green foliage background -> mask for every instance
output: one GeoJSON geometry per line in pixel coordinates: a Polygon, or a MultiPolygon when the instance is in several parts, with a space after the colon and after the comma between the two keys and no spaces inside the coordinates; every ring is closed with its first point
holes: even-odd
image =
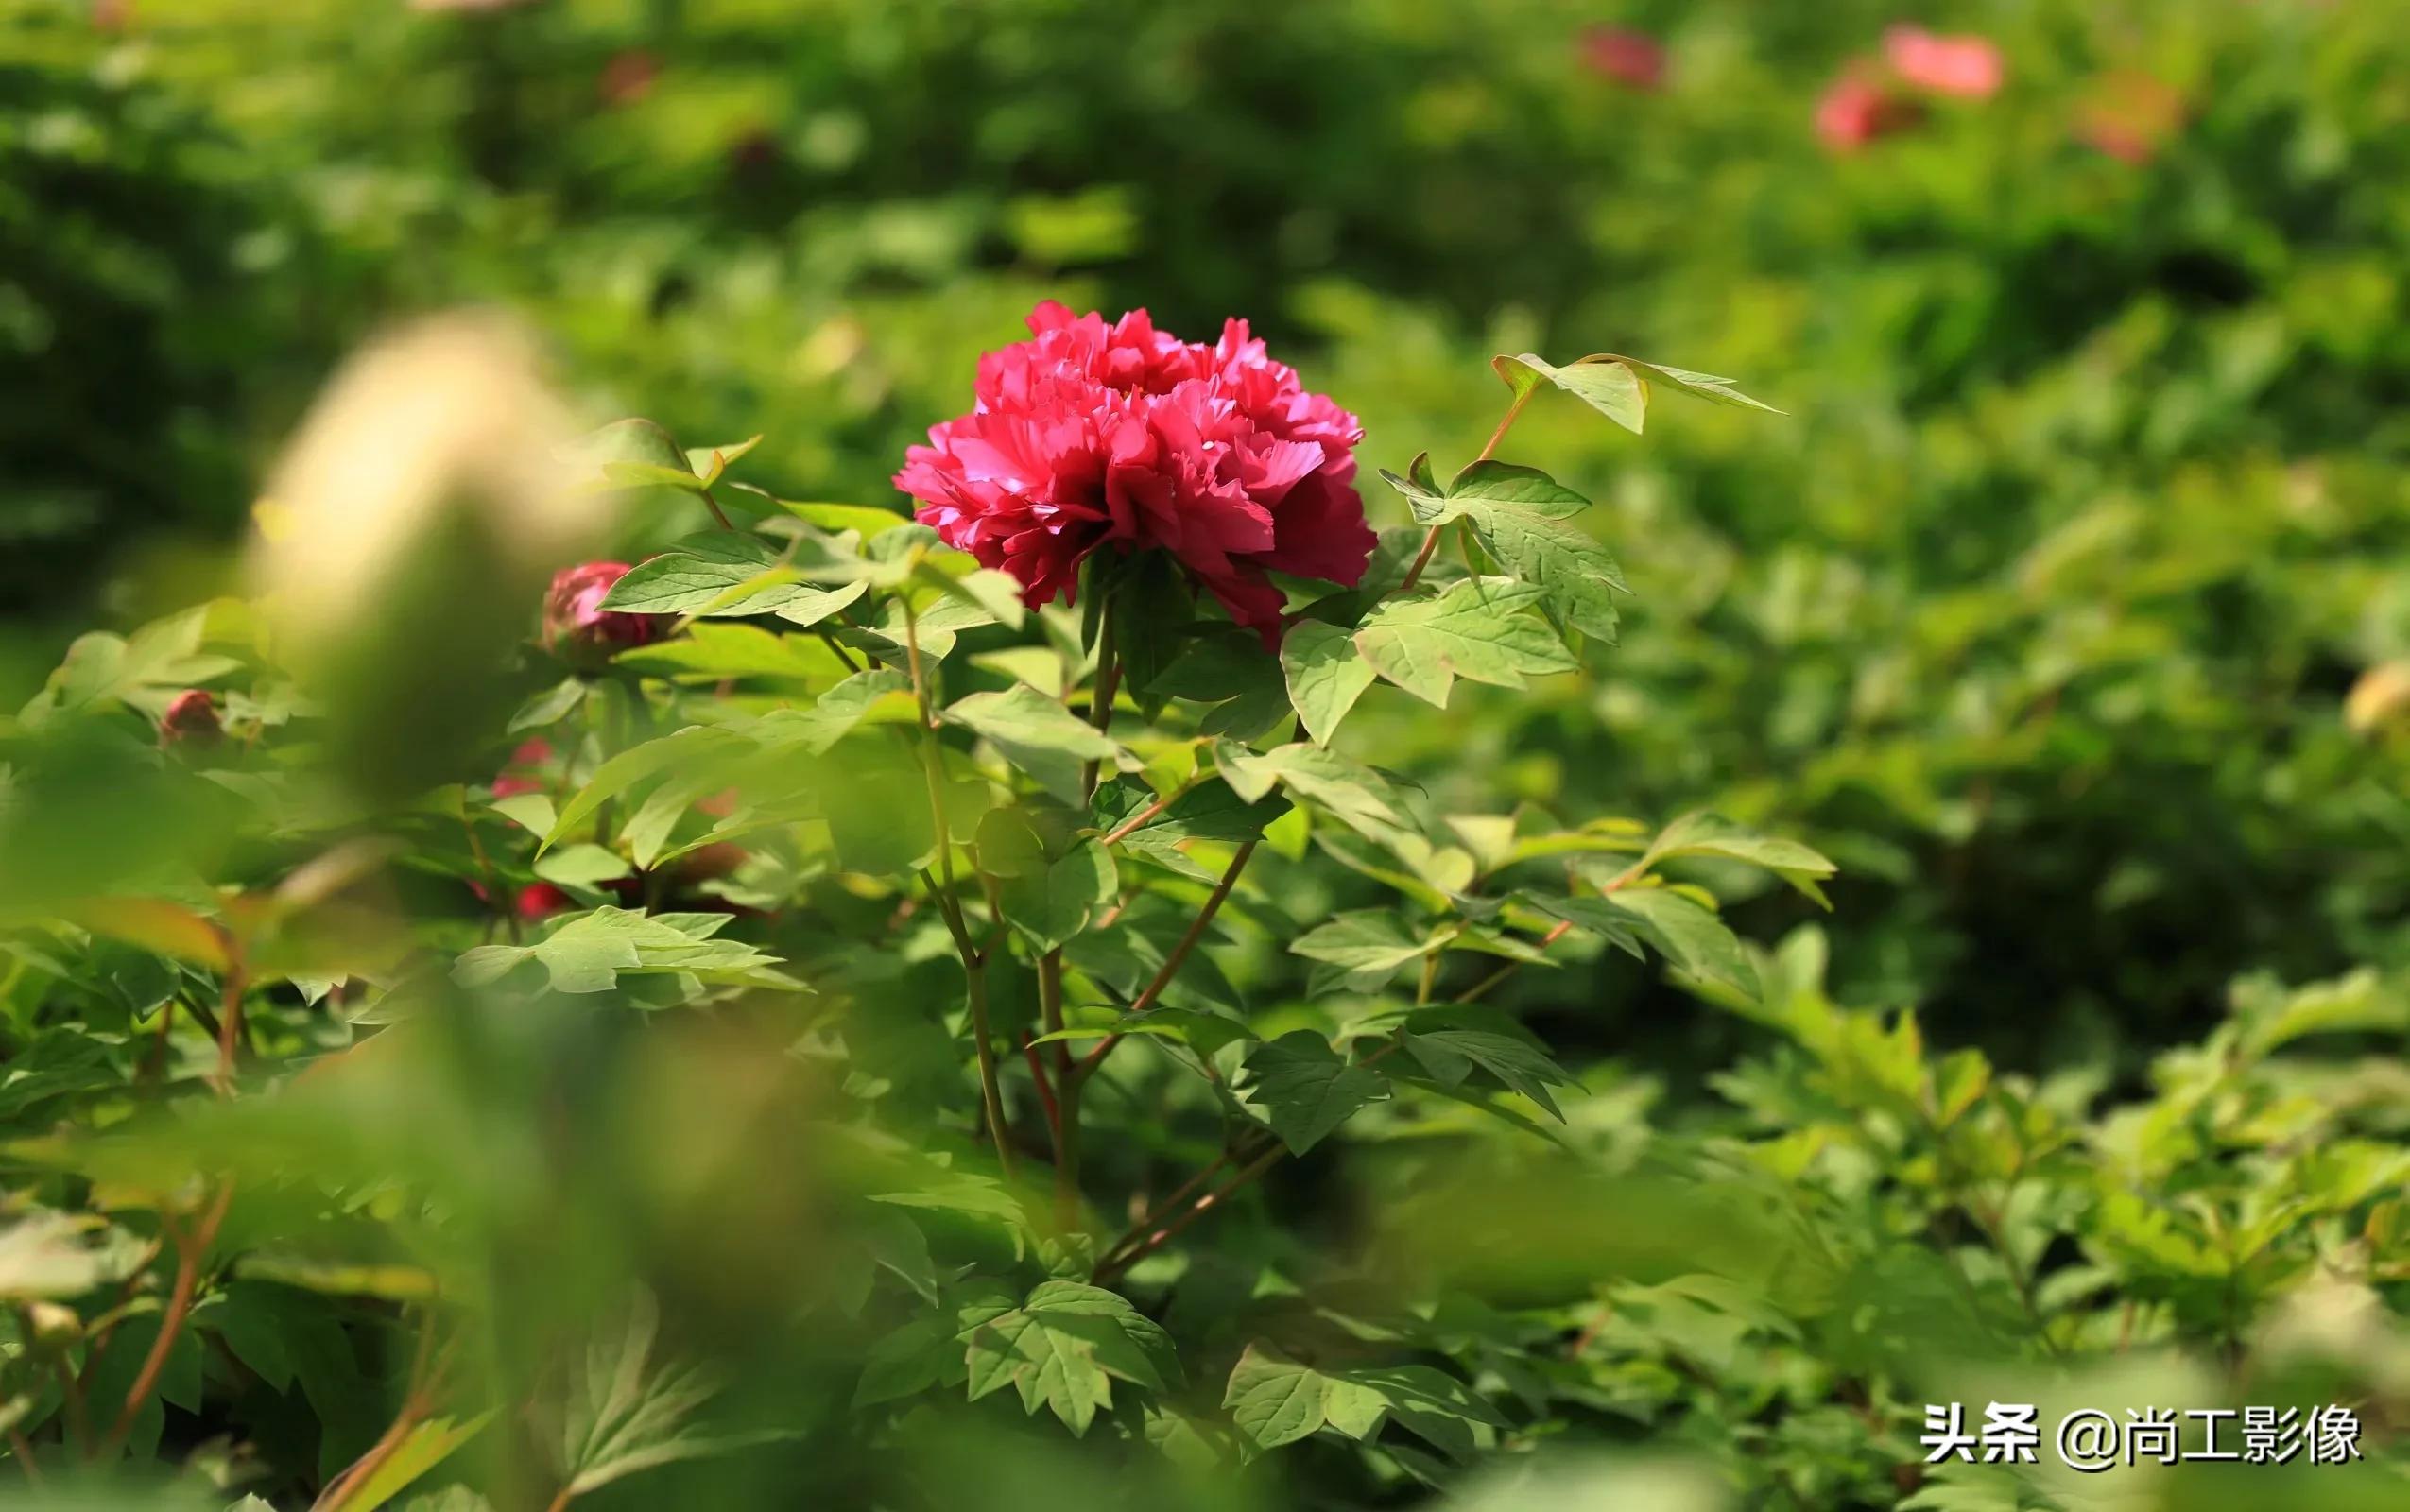
{"type": "MultiPolygon", "coordinates": [[[[739,472],[782,498],[894,506],[887,473],[1038,298],[1154,314],[1191,336],[1237,313],[1368,423],[1367,469],[1470,460],[1497,419],[1491,352],[1633,352],[1742,376],[1787,420],[1665,403],[1643,443],[1569,401],[1534,404],[1516,444],[1586,496],[1631,586],[1619,644],[1526,690],[1459,686],[1445,716],[1391,692],[1367,698],[1337,745],[1422,782],[1436,809],[1664,822],[1704,807],[1831,855],[1830,916],[1767,876],[1704,867],[1729,923],[1766,949],[1763,1002],[1700,992],[1613,951],[1512,977],[1489,1000],[1545,1039],[1589,1086],[1565,1101],[1587,1161],[1543,1179],[1519,1145],[1480,1143],[1443,1186],[1411,1143],[1366,1137],[1290,1176],[1228,1243],[1232,1266],[1372,1235],[1519,1234],[1526,1263],[1483,1246],[1415,1258],[1463,1281],[1454,1359],[1534,1439],[1695,1452],[1746,1505],[2079,1506],[2084,1488],[1916,1482],[1917,1356],[2157,1372],[2170,1406],[2250,1399],[2293,1376],[2398,1425],[2401,1375],[2405,743],[2346,723],[2344,697],[2366,670],[2410,655],[2404,488],[2410,50],[2385,0],[2040,0],[1922,8],[1910,19],[1994,37],[2009,79],[1992,101],[1935,103],[1912,130],[1836,157],[1811,129],[1816,93],[1902,14],[1887,5],[1400,0],[1107,4],[1100,0],[581,0],[449,14],[370,0],[179,0],[98,27],[83,4],[0,3],[0,597],[17,617],[0,669],[27,696],[91,620],[124,629],[215,589],[267,465],[336,357],[400,314],[493,301],[525,314],[594,417],[642,412],[695,441],[763,435],[739,472]],[[1826,1200],[1808,1219],[1858,1310],[1730,1291],[1632,1235],[1700,1222],[1684,1201],[1738,1143],[1826,1200]],[[2110,75],[2155,77],[2182,100],[2180,125],[2139,165],[2082,141],[2084,111],[2110,75]],[[1640,26],[1669,47],[1662,91],[1624,90],[1583,67],[1581,26],[1640,26]],[[2343,1286],[2369,1288],[2389,1319],[2341,1351],[2277,1326],[2343,1286]]],[[[1008,1503],[1082,1504],[1078,1476],[1117,1473],[982,1418],[928,1452],[1008,1503]]],[[[1322,1435],[1229,1492],[1304,1504],[1411,1504],[1418,1468],[1322,1435]]],[[[738,1284],[698,1328],[777,1419],[844,1368],[745,1357],[738,1284]]],[[[1369,903],[1380,888],[1340,868],[1297,867],[1266,884],[1292,924],[1369,903]]],[[[1306,1014],[1304,963],[1244,939],[1227,953],[1252,1003],[1306,1014]]],[[[24,968],[11,981],[20,1058],[60,1005],[24,968]]],[[[658,507],[630,516],[628,560],[697,524],[658,507]]],[[[805,1473],[773,1449],[762,1481],[710,1493],[738,1500],[805,1473]]],[[[827,1494],[869,1505],[875,1470],[846,1465],[827,1494]]],[[[644,1059],[559,1030],[601,1066],[644,1059]]]]}

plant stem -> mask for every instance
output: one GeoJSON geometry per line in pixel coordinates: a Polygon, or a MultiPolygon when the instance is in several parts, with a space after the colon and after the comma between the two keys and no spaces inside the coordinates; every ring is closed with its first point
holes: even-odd
{"type": "Polygon", "coordinates": [[[221,988],[221,1005],[219,1012],[217,1090],[221,1096],[232,1096],[236,1057],[242,1040],[243,997],[246,987],[245,973],[239,960],[230,965],[221,988]]]}
{"type": "MultiPolygon", "coordinates": [[[[1414,561],[1397,591],[1401,593],[1410,592],[1417,583],[1436,550],[1448,521],[1430,527],[1414,561]]],[[[1536,387],[1519,393],[1510,404],[1498,425],[1477,456],[1475,462],[1489,460],[1533,393],[1536,387]]]]}
{"type": "Polygon", "coordinates": [[[1199,1198],[1175,1219],[1150,1234],[1112,1261],[1099,1266],[1094,1278],[1099,1284],[1111,1280],[1163,1246],[1225,1201],[1236,1190],[1262,1174],[1280,1160],[1286,1148],[1277,1142],[1240,1169],[1230,1179],[1199,1198]]]}
{"type": "Polygon", "coordinates": [[[986,955],[973,945],[953,891],[955,882],[950,828],[943,798],[943,775],[932,698],[919,645],[916,615],[907,593],[900,599],[904,611],[907,662],[918,714],[918,734],[942,884],[930,888],[955,945],[965,975],[967,1003],[971,1019],[985,1116],[1004,1177],[1009,1184],[1016,1169],[1004,1111],[987,996],[986,955]]]}
{"type": "MultiPolygon", "coordinates": [[[[1078,1221],[1079,1113],[1081,1076],[1071,1058],[1067,1040],[1054,1040],[1057,1107],[1055,1123],[1056,1196],[1058,1222],[1066,1233],[1075,1228],[1078,1221]]],[[[1059,1033],[1064,1027],[1062,1002],[1062,961],[1059,948],[1047,952],[1040,960],[1039,987],[1042,1022],[1048,1034],[1059,1033]]]]}
{"type": "Polygon", "coordinates": [[[1195,1173],[1165,1197],[1154,1205],[1105,1250],[1099,1261],[1099,1266],[1109,1263],[1126,1248],[1142,1240],[1188,1195],[1230,1162],[1233,1152],[1226,1148],[1211,1162],[1195,1173]]]}
{"type": "Polygon", "coordinates": [[[1101,837],[1100,845],[1110,847],[1161,814],[1174,799],[1169,797],[1159,797],[1101,837]]]}
{"type": "Polygon", "coordinates": [[[104,1454],[113,1454],[129,1435],[137,1415],[157,1385],[169,1354],[194,1302],[201,1265],[231,1204],[232,1185],[226,1182],[192,1234],[173,1234],[178,1256],[177,1273],[157,1336],[137,1375],[115,1423],[102,1447],[104,1454]]]}
{"type": "MultiPolygon", "coordinates": [[[[1120,677],[1120,666],[1114,644],[1114,601],[1109,593],[1100,610],[1098,625],[1097,665],[1090,696],[1090,721],[1100,735],[1109,730],[1120,677]]],[[[1093,796],[1101,774],[1101,762],[1093,760],[1083,765],[1082,791],[1093,796]]]]}
{"type": "Polygon", "coordinates": [[[705,487],[699,490],[700,496],[721,529],[732,532],[736,529],[723,510],[709,488],[705,487]]]}
{"type": "MultiPolygon", "coordinates": [[[[1166,988],[1229,896],[1260,841],[1251,838],[1241,845],[1190,927],[1169,954],[1150,983],[1130,1005],[1124,1017],[1132,1017],[1149,1008],[1166,988]]],[[[1090,1075],[1124,1036],[1116,1034],[1106,1037],[1077,1066],[1078,1075],[1090,1075]]]]}
{"type": "Polygon", "coordinates": [[[21,1429],[12,1425],[8,1432],[9,1446],[29,1485],[38,1491],[44,1486],[44,1477],[35,1462],[33,1446],[21,1429]]]}

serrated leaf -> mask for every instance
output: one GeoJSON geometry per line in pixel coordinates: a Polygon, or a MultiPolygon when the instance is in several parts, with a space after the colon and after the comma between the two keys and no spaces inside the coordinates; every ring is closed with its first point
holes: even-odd
{"type": "Polygon", "coordinates": [[[1040,952],[1057,949],[1079,935],[1117,894],[1117,876],[1110,854],[1094,836],[1076,833],[1068,817],[1039,814],[1035,817],[1022,807],[991,809],[981,820],[974,839],[982,869],[996,880],[998,897],[1007,921],[1040,952]]]}
{"type": "Polygon", "coordinates": [[[1116,1293],[1079,1282],[1057,1280],[1041,1283],[1021,1305],[974,1321],[964,1332],[969,1399],[975,1400],[1010,1383],[1030,1414],[1047,1407],[1076,1435],[1083,1435],[1099,1411],[1111,1405],[1111,1382],[1117,1379],[1157,1392],[1171,1390],[1180,1380],[1179,1363],[1168,1335],[1116,1293]]]}
{"type": "Polygon", "coordinates": [[[1803,844],[1763,835],[1713,814],[1698,813],[1680,817],[1663,831],[1645,852],[1644,865],[1683,856],[1704,856],[1742,862],[1772,872],[1815,902],[1830,907],[1817,882],[1837,869],[1832,862],[1803,844]]]}
{"type": "Polygon", "coordinates": [[[1317,1034],[1299,1029],[1256,1046],[1244,1061],[1249,1083],[1243,1099],[1257,1108],[1292,1153],[1304,1154],[1360,1109],[1389,1096],[1387,1078],[1370,1068],[1351,1064],[1317,1034]]]}
{"type": "Polygon", "coordinates": [[[1644,429],[1651,379],[1712,403],[1775,413],[1782,412],[1738,391],[1731,379],[1644,362],[1613,353],[1594,353],[1559,368],[1530,352],[1493,357],[1493,369],[1520,400],[1544,381],[1570,392],[1636,435],[1644,429]]]}
{"type": "Polygon", "coordinates": [[[1326,745],[1363,692],[1376,679],[1375,668],[1358,652],[1354,638],[1342,627],[1313,620],[1301,620],[1290,627],[1282,643],[1280,659],[1291,704],[1307,734],[1318,745],[1326,745]]]}
{"type": "Polygon", "coordinates": [[[860,580],[824,587],[804,579],[817,576],[822,583],[848,571],[844,560],[816,544],[798,541],[783,554],[757,536],[717,530],[686,538],[665,552],[641,561],[612,585],[601,607],[613,611],[662,614],[689,614],[703,618],[732,618],[772,615],[804,627],[828,617],[861,596],[868,586],[860,580]]]}
{"type": "Polygon", "coordinates": [[[1540,589],[1548,610],[1570,626],[1604,639],[1613,639],[1619,618],[1613,595],[1629,592],[1613,558],[1600,543],[1570,521],[1588,507],[1588,500],[1535,469],[1485,460],[1470,466],[1451,483],[1438,520],[1463,518],[1486,552],[1513,577],[1540,589]]]}
{"type": "Polygon", "coordinates": [[[941,717],[973,731],[996,747],[1006,759],[1064,802],[1076,803],[1084,799],[1083,766],[1089,761],[1110,761],[1117,755],[1117,745],[1059,704],[1023,683],[1007,691],[973,694],[944,709],[941,717]]]}
{"type": "Polygon", "coordinates": [[[1760,993],[1757,975],[1737,937],[1713,912],[1680,893],[1665,887],[1619,890],[1603,900],[1610,906],[1633,918],[1643,934],[1678,970],[1701,981],[1724,986],[1753,1000],[1760,993]]]}
{"type": "Polygon", "coordinates": [[[528,945],[478,947],[463,954],[455,964],[454,978],[469,988],[491,984],[528,960],[542,964],[552,990],[572,995],[611,990],[622,974],[681,974],[708,983],[800,988],[800,984],[776,970],[781,961],[746,943],[711,937],[730,921],[729,915],[705,913],[651,914],[606,906],[559,922],[545,938],[528,945]]]}
{"type": "Polygon", "coordinates": [[[1392,911],[1374,909],[1343,914],[1312,929],[1290,944],[1293,953],[1340,969],[1344,989],[1360,992],[1375,990],[1387,982],[1402,966],[1437,952],[1444,947],[1444,936],[1419,938],[1409,933],[1392,911]]]}
{"type": "MultiPolygon", "coordinates": [[[[562,808],[543,834],[546,848],[566,836],[608,801],[637,784],[676,767],[687,767],[745,751],[750,745],[743,736],[717,727],[692,726],[621,751],[598,766],[587,782],[562,808]]],[[[502,800],[493,805],[499,809],[511,800],[502,800]]]]}
{"type": "Polygon", "coordinates": [[[1480,1030],[1438,1029],[1402,1035],[1408,1054],[1446,1086],[1460,1085],[1472,1067],[1479,1067],[1513,1091],[1523,1094],[1562,1122],[1563,1114],[1548,1090],[1550,1086],[1579,1086],[1579,1082],[1541,1050],[1507,1035],[1480,1030]]]}
{"type": "Polygon", "coordinates": [[[714,1434],[703,1431],[692,1420],[718,1393],[718,1384],[698,1368],[654,1359],[659,1313],[649,1297],[642,1297],[620,1322],[596,1332],[578,1366],[571,1370],[558,1404],[547,1415],[558,1418],[553,1435],[567,1496],[580,1496],[658,1465],[720,1454],[786,1435],[774,1432],[714,1434]]]}
{"type": "Polygon", "coordinates": [[[1497,686],[1523,688],[1527,677],[1570,670],[1579,664],[1546,625],[1522,611],[1541,600],[1543,589],[1502,579],[1467,578],[1428,599],[1391,600],[1374,610],[1356,632],[1353,640],[1366,663],[1382,677],[1434,706],[1444,707],[1454,680],[1459,677],[1497,686]]]}
{"type": "Polygon", "coordinates": [[[1414,825],[1398,804],[1390,782],[1378,772],[1312,744],[1295,743],[1258,754],[1226,742],[1216,747],[1216,765],[1226,782],[1243,799],[1253,802],[1278,786],[1376,843],[1387,846],[1417,838],[1414,825]]]}
{"type": "Polygon", "coordinates": [[[1260,1449],[1278,1448],[1328,1427],[1360,1442],[1367,1440],[1390,1418],[1444,1451],[1461,1456],[1470,1453],[1489,1431],[1506,1426],[1495,1411],[1462,1383],[1431,1367],[1417,1365],[1321,1369],[1296,1361],[1266,1341],[1251,1340],[1232,1371],[1222,1402],[1241,1433],[1260,1449]]]}

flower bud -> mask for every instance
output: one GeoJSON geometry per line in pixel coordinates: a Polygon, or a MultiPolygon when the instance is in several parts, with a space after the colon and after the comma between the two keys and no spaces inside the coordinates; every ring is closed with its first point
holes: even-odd
{"type": "Polygon", "coordinates": [[[516,914],[523,921],[535,922],[555,914],[575,909],[577,904],[564,890],[549,883],[536,882],[523,886],[516,895],[514,904],[516,914]]]}
{"type": "Polygon", "coordinates": [[[28,1327],[28,1345],[32,1353],[43,1356],[60,1356],[82,1340],[84,1332],[82,1319],[74,1308],[57,1302],[36,1300],[26,1305],[25,1317],[28,1327]]]}
{"type": "Polygon", "coordinates": [[[187,689],[171,699],[163,713],[160,723],[160,744],[169,747],[182,746],[203,747],[215,746],[223,739],[223,730],[214,696],[203,689],[187,689]]]}
{"type": "Polygon", "coordinates": [[[600,607],[613,585],[631,569],[625,563],[595,560],[561,570],[554,576],[543,604],[542,643],[574,664],[597,664],[618,649],[647,644],[659,638],[663,628],[659,616],[605,610],[600,607]]]}

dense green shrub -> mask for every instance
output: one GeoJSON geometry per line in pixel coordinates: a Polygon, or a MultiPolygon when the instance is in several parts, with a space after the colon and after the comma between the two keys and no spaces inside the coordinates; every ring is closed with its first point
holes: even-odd
{"type": "MultiPolygon", "coordinates": [[[[720,1394],[681,1428],[740,1452],[594,1492],[594,1503],[1412,1504],[1426,1477],[1481,1505],[2087,1506],[2129,1491],[2146,1504],[2392,1505],[2402,1409],[2403,743],[2346,695],[2373,668],[2410,658],[2399,475],[2410,65],[2378,0],[1967,4],[1919,18],[1998,42],[2007,80],[1982,99],[1923,97],[1853,151],[1816,129],[1819,95],[1852,69],[1875,70],[1889,6],[1639,5],[1605,19],[1660,38],[1659,87],[1592,71],[1596,7],[1535,0],[525,4],[487,11],[314,0],[0,7],[0,601],[41,626],[0,644],[0,679],[31,692],[63,617],[90,607],[125,633],[84,641],[0,740],[16,1347],[3,1382],[38,1459],[78,1459],[50,1372],[62,1298],[94,1336],[75,1346],[95,1441],[112,1428],[189,1248],[204,1286],[129,1426],[189,1478],[304,1503],[402,1415],[474,1430],[437,1479],[542,1506],[560,1487],[566,1341],[705,1362],[720,1394]],[[718,728],[822,695],[838,667],[714,618],[642,657],[570,670],[537,648],[488,684],[492,631],[533,619],[512,551],[446,555],[467,580],[364,636],[357,702],[300,699],[286,652],[234,599],[132,627],[192,594],[190,548],[250,515],[267,444],[334,356],[401,313],[497,301],[525,313],[584,409],[658,414],[681,438],[763,433],[736,466],[767,498],[714,489],[777,548],[858,529],[901,544],[889,473],[1040,297],[1144,307],[1178,330],[1252,316],[1313,384],[1361,413],[1371,470],[1455,474],[1491,434],[1493,352],[1669,352],[1727,372],[1790,412],[1786,419],[1689,406],[1644,445],[1560,395],[1517,420],[1510,455],[1534,456],[1595,505],[1582,528],[1612,544],[1634,592],[1619,644],[1519,689],[1459,683],[1445,713],[1381,688],[1361,699],[1329,749],[1379,767],[1422,846],[1267,838],[1167,1008],[1243,1008],[1263,1040],[1305,1028],[1344,1045],[1405,1007],[1478,988],[1467,1024],[1527,1050],[1544,1043],[1580,1087],[1395,1052],[1406,1078],[1336,1134],[1284,1160],[1113,1283],[1174,1340],[1186,1387],[1113,1387],[1172,1465],[1228,1461],[1251,1392],[1320,1404],[1323,1424],[1231,1480],[1173,1470],[1102,1417],[1076,1446],[1006,1393],[968,1409],[940,1390],[856,1402],[865,1365],[926,1366],[931,1294],[1094,1273],[1042,1198],[1009,1208],[978,1144],[962,971],[949,930],[876,867],[814,871],[790,814],[748,836],[746,867],[657,864],[722,823],[671,770],[588,815],[593,840],[535,855],[523,798],[557,802],[687,719],[718,728]],[[1455,955],[1380,988],[1287,948],[1406,895],[1460,892],[1459,858],[1558,832],[1630,850],[1703,807],[1839,863],[1826,913],[1762,869],[1709,854],[1668,863],[1753,941],[1668,976],[1567,938],[1500,979],[1455,955]],[[2303,1477],[2051,1477],[1925,1469],[1925,1401],[2343,1403],[2369,1424],[2369,1466],[2303,1477]],[[748,976],[708,985],[700,1013],[652,976],[600,1013],[558,1003],[480,1013],[430,987],[416,1044],[381,1063],[406,990],[478,944],[572,926],[503,905],[736,911],[692,949],[748,976]],[[217,930],[259,941],[261,966],[232,974],[256,1038],[223,1108],[211,1088],[230,961],[217,930]],[[1345,1372],[1413,1364],[1435,1397],[1357,1435],[1373,1385],[1345,1372]],[[214,755],[160,754],[205,686],[233,734],[214,755]],[[1481,1488],[1550,1449],[1638,1452],[1481,1488]],[[411,952],[334,985],[366,943],[411,952]]],[[[1085,1191],[1105,1244],[1259,1116],[1174,1067],[1179,1052],[1132,1042],[1090,1097],[1085,1191]]],[[[951,697],[1034,679],[1076,701],[1094,666],[1076,619],[967,627],[940,675],[951,697]]],[[[1122,918],[1132,960],[1073,963],[1071,1009],[1121,996],[1209,894],[1172,868],[1122,918]]],[[[680,488],[631,495],[607,549],[637,560],[679,546],[702,522],[680,488]]],[[[819,802],[868,816],[911,809],[913,771],[832,763],[819,802]]],[[[1252,665],[1190,667],[1172,710],[1219,693],[1226,720],[1273,696],[1252,665]]],[[[1042,1018],[1035,962],[1007,951],[997,1022],[1042,1018]]],[[[1013,1115],[1042,1150],[1035,1083],[999,1029],[1013,1115]]]]}

